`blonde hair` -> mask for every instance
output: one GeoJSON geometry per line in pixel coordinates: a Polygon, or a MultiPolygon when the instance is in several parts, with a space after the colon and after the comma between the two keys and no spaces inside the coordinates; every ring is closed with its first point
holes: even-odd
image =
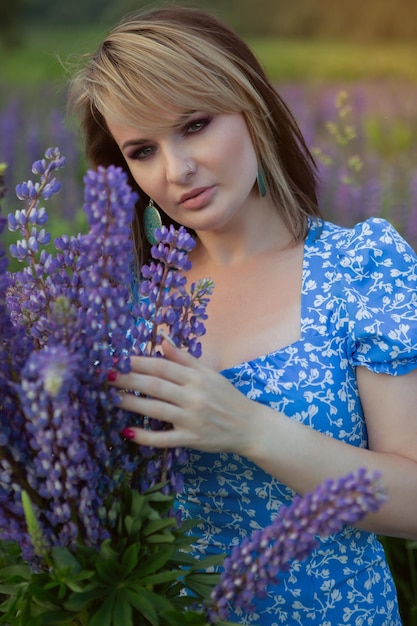
{"type": "MultiPolygon", "coordinates": [[[[173,109],[187,112],[200,110],[216,113],[243,113],[258,159],[264,171],[268,190],[277,208],[296,241],[306,237],[308,217],[319,216],[314,162],[297,125],[289,110],[267,78],[257,59],[240,37],[210,14],[194,8],[171,6],[128,17],[111,31],[85,65],[73,78],[70,88],[70,107],[80,118],[86,137],[86,154],[93,165],[119,164],[128,171],[122,155],[107,129],[105,119],[111,117],[146,130],[164,130],[164,120],[171,124],[166,113],[173,109]]],[[[147,249],[139,221],[134,230],[137,246],[147,249]]],[[[149,200],[139,189],[138,214],[149,200]]],[[[131,186],[136,186],[130,175],[131,186]]]]}

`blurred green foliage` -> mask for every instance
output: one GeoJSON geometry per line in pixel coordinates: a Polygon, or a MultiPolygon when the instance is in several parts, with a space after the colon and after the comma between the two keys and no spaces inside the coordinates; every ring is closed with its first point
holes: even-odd
{"type": "MultiPolygon", "coordinates": [[[[357,41],[386,40],[417,41],[417,3],[413,0],[367,0],[365,3],[361,0],[291,0],[221,0],[183,0],[183,4],[200,7],[212,11],[243,35],[301,38],[319,38],[357,41]]],[[[102,28],[108,27],[127,13],[146,7],[166,4],[166,0],[120,0],[116,3],[112,0],[73,0],[69,2],[65,0],[14,0],[10,3],[6,0],[2,5],[0,23],[0,39],[6,47],[15,47],[24,41],[26,27],[43,25],[66,27],[96,25],[102,28]]]]}
{"type": "MultiPolygon", "coordinates": [[[[337,0],[294,0],[290,2],[284,0],[183,0],[184,4],[206,8],[216,13],[242,33],[278,36],[317,37],[324,37],[363,40],[376,39],[400,39],[417,37],[417,3],[413,0],[366,0],[337,0]]],[[[127,12],[131,12],[143,7],[166,4],[165,0],[151,2],[147,0],[120,0],[116,3],[112,0],[73,0],[69,2],[65,0],[15,0],[7,3],[2,11],[7,10],[8,23],[15,22],[60,25],[109,24],[127,12]]],[[[2,30],[8,28],[3,18],[2,30]]]]}
{"type": "Polygon", "coordinates": [[[391,538],[382,538],[382,542],[394,577],[397,589],[401,615],[404,626],[417,626],[417,541],[409,541],[401,539],[391,538]]]}
{"type": "MultiPolygon", "coordinates": [[[[309,39],[249,36],[244,37],[263,64],[270,78],[275,81],[325,81],[334,80],[353,81],[384,78],[417,81],[417,41],[383,43],[379,42],[356,43],[345,41],[307,40],[309,39]]],[[[58,90],[66,84],[66,73],[83,53],[94,51],[106,31],[104,27],[96,26],[67,28],[40,25],[28,27],[21,45],[17,48],[5,48],[0,55],[0,83],[7,83],[8,87],[22,85],[36,85],[43,81],[55,81],[58,90]]],[[[6,89],[1,89],[0,100],[7,95],[6,89]]]]}

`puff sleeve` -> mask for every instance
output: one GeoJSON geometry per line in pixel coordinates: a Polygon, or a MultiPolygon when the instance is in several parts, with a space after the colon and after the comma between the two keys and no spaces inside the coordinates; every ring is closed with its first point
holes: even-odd
{"type": "Polygon", "coordinates": [[[379,218],[370,218],[348,231],[348,236],[339,243],[339,270],[342,276],[342,296],[345,303],[348,328],[348,340],[347,344],[348,358],[353,366],[365,366],[374,372],[396,375],[404,374],[417,367],[417,257],[414,251],[389,222],[379,218]]]}

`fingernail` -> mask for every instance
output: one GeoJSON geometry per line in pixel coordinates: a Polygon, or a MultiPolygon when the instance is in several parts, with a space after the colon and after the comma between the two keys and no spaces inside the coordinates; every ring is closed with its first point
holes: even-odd
{"type": "Polygon", "coordinates": [[[132,429],[128,428],[124,428],[121,432],[122,436],[123,436],[128,439],[134,439],[135,435],[135,433],[132,429]]]}
{"type": "Polygon", "coordinates": [[[107,380],[110,382],[115,382],[117,378],[117,371],[115,370],[110,370],[107,374],[107,380]]]}

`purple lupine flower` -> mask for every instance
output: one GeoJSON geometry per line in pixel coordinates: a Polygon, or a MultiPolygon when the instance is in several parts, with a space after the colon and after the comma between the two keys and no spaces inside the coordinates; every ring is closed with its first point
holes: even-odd
{"type": "MultiPolygon", "coordinates": [[[[197,338],[205,333],[204,321],[207,317],[206,309],[213,286],[211,279],[205,279],[196,284],[192,283],[189,294],[185,288],[186,280],[184,273],[192,266],[187,255],[195,247],[195,241],[185,228],[181,227],[177,230],[171,225],[169,229],[163,226],[155,231],[156,244],[151,248],[152,261],[142,267],[139,288],[140,301],[135,311],[140,321],[138,326],[139,336],[136,345],[137,353],[150,356],[160,356],[158,348],[166,333],[177,347],[185,347],[194,357],[201,356],[201,345],[197,338]]],[[[164,482],[163,492],[167,494],[178,492],[182,489],[183,483],[181,474],[175,468],[187,459],[187,452],[180,448],[165,450],[140,446],[141,453],[147,460],[141,480],[140,490],[144,491],[159,483],[164,482]]],[[[142,424],[149,429],[156,430],[171,428],[171,426],[154,419],[145,418],[142,424]]]]}
{"type": "MultiPolygon", "coordinates": [[[[106,516],[98,516],[97,511],[103,509],[103,501],[133,474],[134,462],[118,432],[126,425],[127,415],[115,407],[116,391],[106,388],[106,371],[114,367],[115,358],[119,371],[128,371],[126,351],[132,346],[127,332],[134,324],[128,299],[132,254],[128,231],[136,198],[126,184],[126,175],[114,168],[90,173],[86,182],[86,212],[90,218],[97,207],[93,201],[99,190],[102,221],[91,218],[91,234],[70,238],[63,237],[57,244],[57,256],[32,250],[30,270],[9,275],[5,301],[13,319],[12,328],[30,339],[17,370],[18,358],[11,361],[14,371],[7,372],[3,365],[8,355],[2,353],[2,380],[6,390],[1,399],[2,434],[0,452],[1,473],[0,500],[5,503],[0,515],[1,537],[20,542],[26,534],[20,499],[21,488],[28,492],[38,516],[45,538],[49,545],[72,545],[81,535],[89,545],[98,546],[110,531],[106,516]],[[16,521],[10,527],[4,521],[11,517],[16,521]]],[[[47,187],[49,173],[63,164],[58,150],[52,149],[45,153],[46,160],[36,162],[33,169],[41,174],[41,182],[28,185],[20,194],[27,202],[26,210],[14,215],[25,243],[34,235],[27,229],[28,217],[36,213],[38,200],[47,187]]],[[[26,559],[30,560],[30,545],[24,540],[26,559]]],[[[2,348],[7,345],[7,338],[2,338],[2,348]]],[[[44,220],[44,213],[39,211],[39,219],[44,220]]]]}
{"type": "Polygon", "coordinates": [[[275,585],[279,583],[279,573],[289,569],[291,559],[304,560],[317,545],[319,536],[327,536],[340,531],[345,524],[353,525],[368,513],[375,512],[387,499],[380,485],[380,475],[361,468],[356,472],[335,480],[328,479],[312,492],[302,496],[296,496],[291,505],[280,509],[275,520],[264,529],[253,532],[250,538],[244,539],[240,545],[233,548],[229,557],[225,559],[220,582],[212,591],[210,605],[206,611],[208,622],[214,624],[218,621],[227,619],[230,603],[236,608],[241,608],[249,612],[253,611],[252,601],[254,597],[263,598],[266,594],[266,587],[271,584],[275,585]]]}
{"type": "Polygon", "coordinates": [[[170,318],[172,325],[188,319],[187,333],[175,335],[178,343],[196,351],[195,341],[204,331],[205,308],[210,289],[208,284],[187,294],[183,272],[190,266],[186,255],[195,243],[185,231],[163,230],[154,252],[158,260],[145,268],[150,295],[148,309],[141,310],[142,320],[137,322],[140,306],[133,304],[131,295],[133,256],[130,228],[137,196],[128,186],[126,174],[120,168],[112,167],[86,172],[84,208],[90,232],[75,237],[61,236],[55,242],[55,253],[47,252],[44,247],[48,239],[46,210],[38,204],[60,188],[50,174],[64,164],[59,151],[52,148],[33,165],[33,172],[40,176],[40,182],[27,181],[18,187],[18,194],[26,206],[8,217],[9,228],[20,233],[21,238],[12,249],[26,265],[22,271],[6,274],[6,265],[0,254],[0,315],[1,327],[0,360],[0,538],[21,544],[25,561],[34,561],[34,550],[27,533],[21,498],[22,489],[29,495],[47,548],[55,545],[73,547],[79,541],[96,548],[112,533],[120,505],[119,493],[126,484],[141,491],[163,478],[166,494],[178,490],[182,483],[177,467],[184,459],[184,451],[175,449],[160,453],[130,445],[119,434],[127,424],[141,424],[144,420],[117,407],[118,394],[107,382],[107,372],[112,369],[125,373],[130,371],[130,354],[153,354],[161,341],[158,325],[170,318]],[[175,308],[174,315],[169,315],[169,307],[175,308]]]}

